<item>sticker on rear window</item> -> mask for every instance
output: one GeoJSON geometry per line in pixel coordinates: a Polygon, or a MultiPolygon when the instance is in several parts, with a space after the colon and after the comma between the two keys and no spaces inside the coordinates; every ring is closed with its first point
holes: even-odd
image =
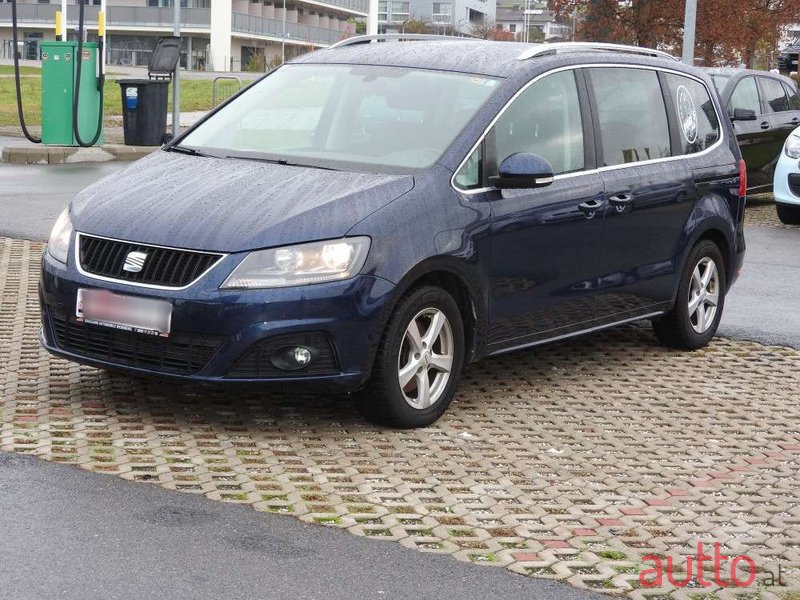
{"type": "Polygon", "coordinates": [[[683,136],[688,143],[692,144],[696,142],[698,133],[698,117],[696,107],[693,99],[688,89],[681,84],[677,89],[677,110],[683,136]]]}

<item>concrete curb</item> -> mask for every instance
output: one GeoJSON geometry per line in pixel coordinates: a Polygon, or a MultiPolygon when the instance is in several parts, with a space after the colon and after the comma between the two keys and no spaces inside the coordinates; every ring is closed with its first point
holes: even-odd
{"type": "Polygon", "coordinates": [[[3,147],[0,162],[14,164],[60,164],[94,162],[119,161],[135,161],[161,148],[157,146],[149,147],[129,146],[113,144],[87,148],[37,145],[19,142],[10,142],[3,147]]]}

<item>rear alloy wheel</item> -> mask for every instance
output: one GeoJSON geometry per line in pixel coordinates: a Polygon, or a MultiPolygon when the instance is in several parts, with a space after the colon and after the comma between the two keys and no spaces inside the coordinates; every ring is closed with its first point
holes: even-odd
{"type": "Polygon", "coordinates": [[[776,204],[777,213],[779,218],[782,223],[790,225],[800,225],[800,205],[782,204],[776,204]]]}
{"type": "Polygon", "coordinates": [[[725,297],[726,284],[724,262],[717,246],[711,240],[702,240],[691,252],[684,268],[678,291],[675,307],[666,315],[653,322],[654,331],[660,342],[667,346],[693,350],[707,345],[715,335],[721,318],[725,297]]]}
{"type": "Polygon", "coordinates": [[[699,334],[705,334],[713,324],[718,309],[720,292],[719,283],[719,272],[715,262],[709,257],[704,257],[699,261],[692,274],[690,285],[688,303],[688,312],[690,321],[694,330],[699,334]]]}
{"type": "Polygon", "coordinates": [[[379,424],[405,428],[426,426],[436,421],[445,411],[454,396],[464,358],[464,339],[463,326],[458,308],[452,297],[440,288],[426,286],[414,290],[401,300],[387,326],[381,345],[378,350],[372,376],[367,386],[356,394],[357,406],[366,418],[379,424]]]}

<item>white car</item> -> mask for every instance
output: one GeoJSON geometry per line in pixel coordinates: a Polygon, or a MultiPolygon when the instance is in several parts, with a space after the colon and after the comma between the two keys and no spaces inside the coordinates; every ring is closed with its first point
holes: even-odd
{"type": "Polygon", "coordinates": [[[786,224],[800,224],[800,127],[797,127],[786,140],[784,147],[776,166],[774,174],[774,194],[778,215],[781,221],[786,224]]]}

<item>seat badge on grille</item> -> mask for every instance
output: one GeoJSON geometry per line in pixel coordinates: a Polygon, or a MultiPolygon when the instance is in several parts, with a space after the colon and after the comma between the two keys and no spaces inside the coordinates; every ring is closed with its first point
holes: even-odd
{"type": "Polygon", "coordinates": [[[132,273],[137,273],[142,271],[145,262],[147,258],[147,253],[136,251],[131,251],[127,256],[124,263],[123,270],[132,273]]]}

